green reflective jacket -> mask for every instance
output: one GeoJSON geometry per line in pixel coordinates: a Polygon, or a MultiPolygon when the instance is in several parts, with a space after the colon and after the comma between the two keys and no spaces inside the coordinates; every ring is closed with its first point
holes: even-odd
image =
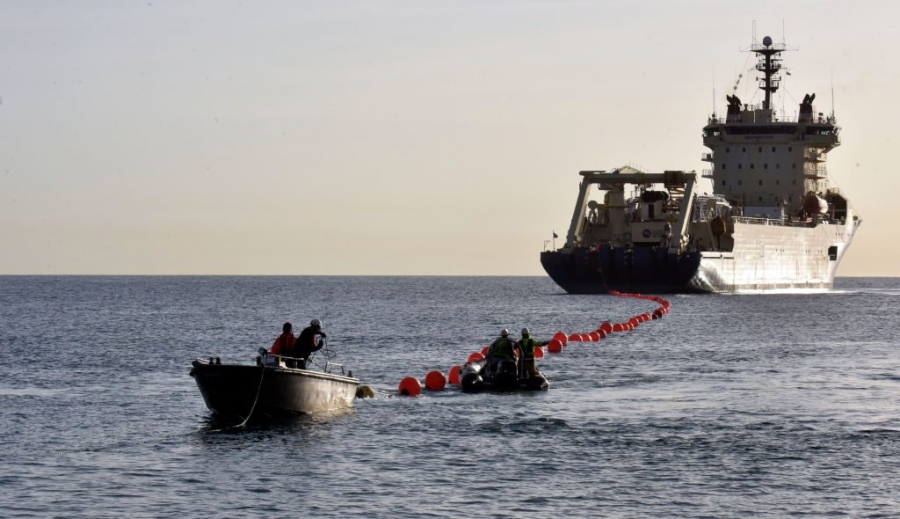
{"type": "Polygon", "coordinates": [[[491,343],[488,353],[488,357],[499,357],[506,358],[510,360],[513,360],[515,356],[515,345],[513,341],[507,337],[500,337],[491,343]]]}
{"type": "Polygon", "coordinates": [[[542,346],[548,343],[545,341],[537,341],[530,337],[521,339],[518,343],[518,345],[522,350],[524,359],[529,360],[534,360],[535,348],[538,346],[542,346]]]}

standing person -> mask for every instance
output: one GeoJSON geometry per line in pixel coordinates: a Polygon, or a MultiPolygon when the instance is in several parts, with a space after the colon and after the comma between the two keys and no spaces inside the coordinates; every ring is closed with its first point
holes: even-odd
{"type": "Polygon", "coordinates": [[[313,319],[310,323],[310,325],[302,330],[295,343],[291,356],[303,360],[299,366],[302,370],[306,368],[306,363],[312,353],[319,350],[324,346],[324,342],[319,340],[319,337],[325,339],[326,335],[322,328],[321,322],[317,319],[313,319]]]}
{"type": "Polygon", "coordinates": [[[549,341],[537,341],[531,337],[528,328],[523,328],[521,332],[522,337],[517,344],[521,351],[522,355],[519,368],[520,376],[535,376],[539,374],[535,363],[535,348],[539,346],[543,346],[549,343],[549,341]]]}
{"type": "Polygon", "coordinates": [[[276,338],[270,350],[271,354],[276,355],[286,355],[291,351],[294,346],[296,339],[292,332],[292,325],[289,321],[283,324],[283,332],[280,336],[276,338]]]}
{"type": "Polygon", "coordinates": [[[515,361],[515,344],[513,340],[509,338],[509,333],[507,329],[501,330],[501,336],[493,341],[490,346],[486,357],[488,366],[493,370],[500,361],[505,360],[515,361]]]}

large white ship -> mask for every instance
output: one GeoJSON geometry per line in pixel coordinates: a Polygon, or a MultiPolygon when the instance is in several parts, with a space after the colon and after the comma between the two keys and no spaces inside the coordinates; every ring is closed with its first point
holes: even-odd
{"type": "Polygon", "coordinates": [[[713,183],[713,195],[698,194],[698,176],[696,172],[674,171],[647,173],[628,167],[607,171],[582,171],[579,195],[564,246],[541,254],[542,265],[552,279],[569,293],[602,293],[612,290],[642,292],[728,292],[811,291],[830,289],[838,266],[861,222],[842,192],[830,183],[825,164],[827,153],[841,143],[835,118],[816,111],[813,102],[816,94],[806,94],[793,118],[776,112],[771,99],[780,86],[781,53],[788,49],[766,37],[748,49],[758,56],[759,88],[765,93],[760,105],[744,104],[734,95],[729,95],[726,117],[712,115],[703,130],[703,144],[711,150],[702,157],[713,166],[701,174],[713,183]]]}

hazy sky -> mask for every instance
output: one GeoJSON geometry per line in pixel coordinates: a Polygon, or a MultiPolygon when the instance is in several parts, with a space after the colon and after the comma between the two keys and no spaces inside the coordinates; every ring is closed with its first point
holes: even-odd
{"type": "Polygon", "coordinates": [[[747,52],[755,19],[757,40],[766,35],[800,49],[784,56],[790,72],[776,98],[791,115],[805,93],[817,93],[816,110],[830,113],[832,92],[843,144],[829,154],[828,172],[865,221],[839,270],[839,275],[900,275],[900,178],[891,162],[900,139],[900,2],[794,1],[245,1],[4,1],[0,6],[0,274],[354,274],[543,275],[538,256],[554,229],[564,237],[577,193],[578,171],[634,164],[648,171],[705,169],[701,131],[715,104],[720,114],[739,73],[745,73],[737,93],[747,102],[754,97],[747,52]]]}

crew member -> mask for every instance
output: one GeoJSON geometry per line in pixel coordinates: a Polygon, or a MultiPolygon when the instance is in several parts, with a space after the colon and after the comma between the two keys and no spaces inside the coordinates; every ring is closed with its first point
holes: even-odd
{"type": "Polygon", "coordinates": [[[496,364],[503,360],[508,360],[515,361],[515,344],[513,340],[509,338],[509,333],[507,329],[502,329],[501,336],[493,341],[490,346],[486,357],[488,362],[487,363],[493,370],[496,366],[496,364]]]}
{"type": "Polygon", "coordinates": [[[296,339],[292,332],[292,325],[289,321],[283,324],[283,332],[280,336],[276,338],[270,350],[272,355],[287,355],[294,346],[296,339]]]}
{"type": "Polygon", "coordinates": [[[312,353],[322,348],[325,343],[318,338],[326,339],[326,335],[322,328],[321,322],[317,319],[313,319],[308,327],[303,329],[294,344],[291,356],[301,360],[299,367],[305,369],[307,361],[312,353]]]}
{"type": "Polygon", "coordinates": [[[523,328],[521,332],[522,338],[518,341],[517,346],[522,353],[520,360],[519,371],[521,376],[537,376],[539,372],[536,367],[535,360],[535,347],[547,345],[549,341],[537,341],[531,337],[528,328],[523,328]]]}

